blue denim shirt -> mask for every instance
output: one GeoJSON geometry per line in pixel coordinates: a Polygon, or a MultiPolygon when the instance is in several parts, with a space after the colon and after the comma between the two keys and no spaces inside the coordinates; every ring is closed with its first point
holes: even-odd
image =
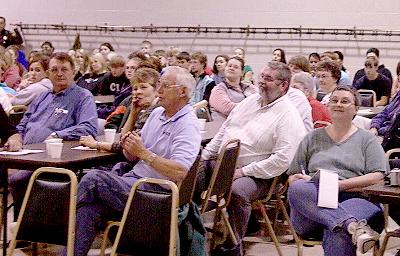
{"type": "Polygon", "coordinates": [[[52,132],[56,132],[59,137],[65,140],[77,140],[80,136],[87,135],[96,136],[98,131],[97,122],[97,115],[96,108],[93,96],[89,91],[74,84],[65,90],[59,93],[45,92],[39,95],[30,105],[22,120],[16,128],[18,133],[22,135],[24,144],[42,143],[52,132]]]}

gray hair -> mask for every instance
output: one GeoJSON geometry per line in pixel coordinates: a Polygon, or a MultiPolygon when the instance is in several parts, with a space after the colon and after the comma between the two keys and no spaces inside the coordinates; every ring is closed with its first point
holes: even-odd
{"type": "Polygon", "coordinates": [[[186,96],[190,99],[194,90],[196,85],[196,81],[192,74],[186,69],[176,66],[169,66],[164,69],[164,74],[169,73],[173,73],[175,76],[175,82],[177,85],[181,85],[187,88],[186,96]]]}
{"type": "Polygon", "coordinates": [[[289,85],[291,77],[291,73],[290,69],[288,65],[284,63],[275,61],[270,61],[269,63],[268,61],[267,67],[277,72],[278,70],[276,79],[283,80],[281,81],[286,81],[289,85]]]}
{"type": "Polygon", "coordinates": [[[311,74],[306,72],[300,72],[295,74],[294,74],[292,78],[291,83],[299,83],[303,84],[304,88],[309,90],[310,94],[314,92],[314,80],[311,74]]]}

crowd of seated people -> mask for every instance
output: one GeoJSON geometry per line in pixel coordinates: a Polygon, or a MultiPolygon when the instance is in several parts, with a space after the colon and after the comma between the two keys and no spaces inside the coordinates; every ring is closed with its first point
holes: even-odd
{"type": "MultiPolygon", "coordinates": [[[[359,106],[356,94],[340,87],[375,90],[378,96],[378,104],[387,107],[371,121],[370,132],[383,137],[399,110],[400,95],[397,77],[392,84],[391,72],[379,63],[379,51],[375,48],[368,49],[363,69],[357,72],[352,83],[343,64],[343,54],[338,50],[290,57],[287,65],[285,50],[277,47],[273,52],[272,59],[256,77],[245,56],[245,49],[237,48],[228,54],[217,54],[210,69],[206,53],[183,51],[178,48],[156,49],[147,39],[125,59],[110,43],[102,43],[98,49],[75,49],[67,53],[54,53],[52,42],[43,42],[40,50],[27,54],[29,63],[25,71],[16,47],[12,45],[0,53],[0,105],[6,112],[13,105],[27,105],[28,110],[13,135],[6,135],[7,141],[2,141],[8,150],[19,150],[23,144],[40,143],[50,137],[60,137],[66,140],[80,140],[81,144],[96,149],[122,153],[132,164],[125,174],[101,171],[94,171],[84,179],[79,189],[80,196],[97,188],[100,192],[103,181],[119,184],[112,190],[128,191],[134,181],[145,176],[166,178],[176,181],[182,180],[200,149],[200,134],[194,116],[200,107],[210,112],[212,121],[221,121],[221,128],[215,137],[203,150],[202,159],[208,161],[217,155],[224,142],[233,138],[240,138],[242,145],[232,190],[232,201],[228,209],[232,226],[239,244],[235,245],[227,241],[217,250],[239,255],[243,254],[242,239],[246,232],[252,201],[266,194],[270,178],[283,174],[288,167],[292,175],[289,202],[293,208],[292,217],[298,233],[308,233],[303,220],[305,214],[312,222],[312,226],[324,231],[324,249],[328,256],[338,250],[329,240],[346,239],[346,246],[340,249],[352,255],[359,244],[351,236],[353,228],[367,227],[363,220],[372,216],[352,214],[342,224],[338,233],[329,220],[320,220],[319,213],[300,204],[297,199],[302,192],[298,185],[309,178],[298,174],[301,164],[312,173],[316,167],[337,168],[336,166],[316,166],[324,159],[303,159],[310,149],[322,145],[313,145],[315,137],[322,138],[324,143],[338,144],[347,148],[347,137],[359,143],[372,140],[373,136],[350,124],[359,106]],[[112,143],[103,142],[97,139],[97,118],[105,119],[105,128],[116,129],[121,135],[121,139],[112,143]],[[68,116],[53,116],[49,105],[62,95],[72,100],[65,104],[68,116]],[[112,95],[115,99],[111,106],[96,105],[93,95],[112,95]],[[315,121],[326,121],[323,125],[312,126],[315,121]],[[62,83],[60,75],[67,76],[67,84],[62,83]],[[172,167],[172,172],[165,172],[164,166],[172,167]],[[317,92],[323,92],[324,98],[318,99],[317,92]],[[46,117],[61,119],[48,122],[46,117]],[[80,115],[72,116],[76,107],[80,115]],[[80,96],[76,96],[75,90],[79,91],[80,96]]],[[[341,202],[358,201],[368,212],[381,213],[374,205],[366,205],[359,196],[345,191],[381,180],[386,170],[384,157],[378,145],[372,144],[373,149],[360,147],[351,146],[361,150],[360,159],[341,176],[341,202]],[[363,165],[363,157],[372,153],[377,160],[368,170],[361,171],[359,166],[363,165]],[[360,186],[352,187],[352,179],[373,177],[360,186]]],[[[122,211],[126,199],[117,194],[119,205],[112,198],[95,195],[81,198],[78,213],[78,235],[82,240],[77,242],[76,255],[85,255],[96,233],[92,228],[97,221],[90,207],[91,201],[100,204],[95,210],[107,216],[105,208],[122,211]],[[82,221],[83,216],[90,216],[91,223],[82,221]]],[[[10,180],[11,190],[18,210],[30,173],[19,171],[10,180]]],[[[204,170],[200,191],[206,187],[211,169],[204,170]]],[[[366,228],[364,230],[376,239],[376,234],[366,228]]],[[[315,193],[315,188],[310,185],[308,193],[315,193]]],[[[329,158],[324,163],[333,162],[329,158]]],[[[354,162],[343,160],[347,164],[354,162]]]]}

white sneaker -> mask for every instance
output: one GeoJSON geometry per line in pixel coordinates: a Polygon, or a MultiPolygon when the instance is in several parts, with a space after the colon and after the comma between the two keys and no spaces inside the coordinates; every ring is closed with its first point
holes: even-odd
{"type": "Polygon", "coordinates": [[[353,222],[348,225],[348,231],[352,236],[352,240],[353,244],[357,246],[357,250],[363,254],[370,250],[372,248],[373,248],[377,241],[379,240],[380,234],[375,231],[371,229],[366,220],[365,219],[357,222],[353,222]]]}

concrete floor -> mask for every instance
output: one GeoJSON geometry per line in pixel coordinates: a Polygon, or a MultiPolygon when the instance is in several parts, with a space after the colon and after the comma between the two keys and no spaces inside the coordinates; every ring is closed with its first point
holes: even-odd
{"type": "MultiPolygon", "coordinates": [[[[260,232],[257,235],[244,238],[245,243],[246,255],[249,256],[279,256],[274,245],[268,237],[267,237],[260,232]]],[[[290,234],[278,237],[283,255],[288,256],[297,256],[297,247],[294,243],[289,241],[291,238],[290,234]]],[[[39,255],[54,256],[61,255],[63,248],[62,246],[45,245],[47,246],[39,249],[39,255]]],[[[394,256],[400,248],[400,239],[392,238],[389,242],[384,256],[394,256]]],[[[303,256],[323,256],[323,251],[321,246],[316,246],[312,247],[304,247],[303,256]]],[[[14,254],[16,256],[24,256],[31,255],[31,250],[27,249],[22,250],[16,250],[14,254]]],[[[92,249],[88,255],[91,256],[95,256],[99,255],[100,251],[99,249],[92,249]]],[[[392,230],[398,227],[396,223],[391,220],[389,222],[389,230],[392,230]]],[[[12,210],[9,212],[8,219],[12,221],[13,217],[12,210]]],[[[372,255],[372,250],[364,255],[368,256],[372,255]]],[[[380,237],[383,241],[384,232],[380,237]]],[[[8,232],[10,239],[11,237],[10,231],[8,232]]],[[[360,256],[364,254],[359,254],[356,256],[360,256]]]]}

